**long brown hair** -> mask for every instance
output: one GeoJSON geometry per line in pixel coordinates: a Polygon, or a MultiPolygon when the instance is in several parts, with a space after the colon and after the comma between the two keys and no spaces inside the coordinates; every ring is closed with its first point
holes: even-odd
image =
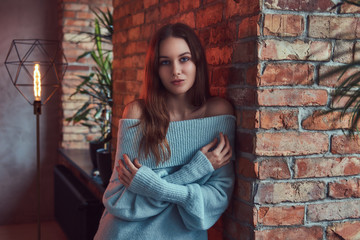
{"type": "Polygon", "coordinates": [[[140,119],[140,123],[143,131],[143,137],[141,141],[139,151],[148,156],[151,151],[156,159],[156,164],[169,159],[171,154],[170,148],[166,138],[167,130],[170,122],[170,118],[166,104],[166,90],[160,79],[159,72],[159,46],[162,41],[170,37],[174,37],[184,39],[189,46],[192,60],[196,67],[196,73],[194,85],[190,89],[188,94],[191,99],[192,106],[201,106],[206,102],[210,95],[209,91],[208,74],[207,64],[204,50],[198,38],[193,30],[187,25],[180,23],[169,24],[162,27],[157,31],[151,40],[146,59],[145,77],[142,94],[143,104],[142,115],[140,119]]]}

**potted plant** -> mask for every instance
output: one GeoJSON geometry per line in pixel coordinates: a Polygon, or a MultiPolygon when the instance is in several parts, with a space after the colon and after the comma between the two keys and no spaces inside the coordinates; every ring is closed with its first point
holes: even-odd
{"type": "MultiPolygon", "coordinates": [[[[113,23],[112,14],[108,9],[106,13],[98,9],[99,13],[93,11],[96,16],[94,24],[94,33],[87,33],[91,38],[94,43],[94,49],[90,51],[87,51],[78,57],[77,60],[90,56],[95,63],[94,70],[88,75],[83,75],[79,76],[82,80],[80,84],[76,86],[75,92],[71,94],[70,98],[75,95],[80,94],[89,96],[88,100],[76,111],[74,115],[66,119],[66,121],[76,124],[80,124],[89,128],[98,128],[101,134],[99,138],[90,142],[89,145],[94,170],[97,170],[98,166],[95,153],[96,153],[97,149],[104,148],[106,149],[101,152],[110,156],[111,123],[112,109],[112,63],[113,57],[112,50],[104,49],[103,43],[111,43],[111,40],[113,32],[113,23]],[[106,34],[102,34],[101,29],[105,28],[107,32],[106,34]]],[[[111,165],[111,157],[110,159],[110,167],[111,165]]]]}

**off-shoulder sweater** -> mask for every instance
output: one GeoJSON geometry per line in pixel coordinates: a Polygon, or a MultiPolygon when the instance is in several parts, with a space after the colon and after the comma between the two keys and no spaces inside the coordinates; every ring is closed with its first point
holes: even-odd
{"type": "MultiPolygon", "coordinates": [[[[94,240],[120,240],[124,239],[138,240],[142,239],[169,240],[207,240],[207,231],[219,218],[226,209],[230,200],[234,183],[234,174],[232,162],[218,169],[214,170],[210,162],[200,150],[204,146],[209,143],[222,132],[228,136],[232,147],[234,143],[235,123],[235,117],[230,115],[218,116],[180,121],[170,122],[166,137],[169,143],[171,151],[170,159],[157,165],[152,154],[146,158],[139,156],[139,143],[142,136],[139,126],[135,126],[139,120],[133,119],[121,119],[119,126],[116,159],[121,159],[123,154],[127,154],[132,160],[138,158],[141,165],[128,188],[119,182],[117,171],[113,171],[109,184],[104,194],[103,199],[105,209],[94,240]]],[[[119,165],[115,160],[114,169],[119,165]]]]}

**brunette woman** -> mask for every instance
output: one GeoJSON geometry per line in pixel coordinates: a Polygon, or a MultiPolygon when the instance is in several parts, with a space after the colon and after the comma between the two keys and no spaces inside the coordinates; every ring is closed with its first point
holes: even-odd
{"type": "Polygon", "coordinates": [[[115,167],[109,184],[104,194],[103,201],[105,208],[95,240],[141,239],[172,240],[198,240],[207,239],[207,230],[216,222],[227,207],[232,194],[234,179],[232,149],[235,129],[235,119],[232,106],[224,99],[210,96],[209,91],[207,65],[204,51],[194,31],[186,25],[179,23],[163,26],[155,35],[151,41],[146,61],[145,78],[142,98],[127,105],[119,125],[118,142],[115,167]]]}

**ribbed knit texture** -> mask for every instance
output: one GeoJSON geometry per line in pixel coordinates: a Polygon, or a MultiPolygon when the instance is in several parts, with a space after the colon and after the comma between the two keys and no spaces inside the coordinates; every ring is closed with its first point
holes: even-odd
{"type": "MultiPolygon", "coordinates": [[[[98,231],[95,237],[96,240],[147,239],[177,239],[200,240],[207,239],[207,229],[213,225],[225,210],[229,202],[233,188],[234,176],[232,163],[214,171],[213,167],[206,157],[199,149],[209,143],[222,132],[228,136],[232,146],[234,141],[235,125],[235,117],[228,115],[219,116],[181,121],[171,122],[166,136],[171,149],[171,158],[157,166],[152,155],[146,159],[140,158],[139,162],[143,165],[136,174],[129,188],[125,188],[118,180],[117,171],[113,172],[110,182],[104,194],[103,201],[105,209],[98,231]]],[[[123,154],[127,154],[132,160],[138,157],[139,142],[141,138],[140,127],[132,127],[139,121],[134,119],[122,119],[119,124],[118,143],[116,156],[119,160],[123,154]]],[[[116,160],[115,167],[119,165],[116,160]]]]}
{"type": "MultiPolygon", "coordinates": [[[[146,159],[140,158],[140,163],[153,169],[186,164],[195,154],[199,149],[211,141],[216,137],[218,137],[220,132],[228,133],[228,137],[233,141],[234,133],[234,125],[235,117],[228,115],[223,115],[219,116],[181,121],[171,122],[170,123],[166,137],[169,143],[171,151],[171,161],[164,162],[158,166],[156,166],[155,156],[151,155],[146,159]]],[[[137,124],[140,120],[132,119],[121,119],[119,125],[118,140],[119,141],[116,157],[118,159],[122,158],[122,150],[123,148],[130,158],[130,159],[137,158],[139,147],[138,143],[142,137],[140,130],[140,127],[131,127],[137,124]]]]}

